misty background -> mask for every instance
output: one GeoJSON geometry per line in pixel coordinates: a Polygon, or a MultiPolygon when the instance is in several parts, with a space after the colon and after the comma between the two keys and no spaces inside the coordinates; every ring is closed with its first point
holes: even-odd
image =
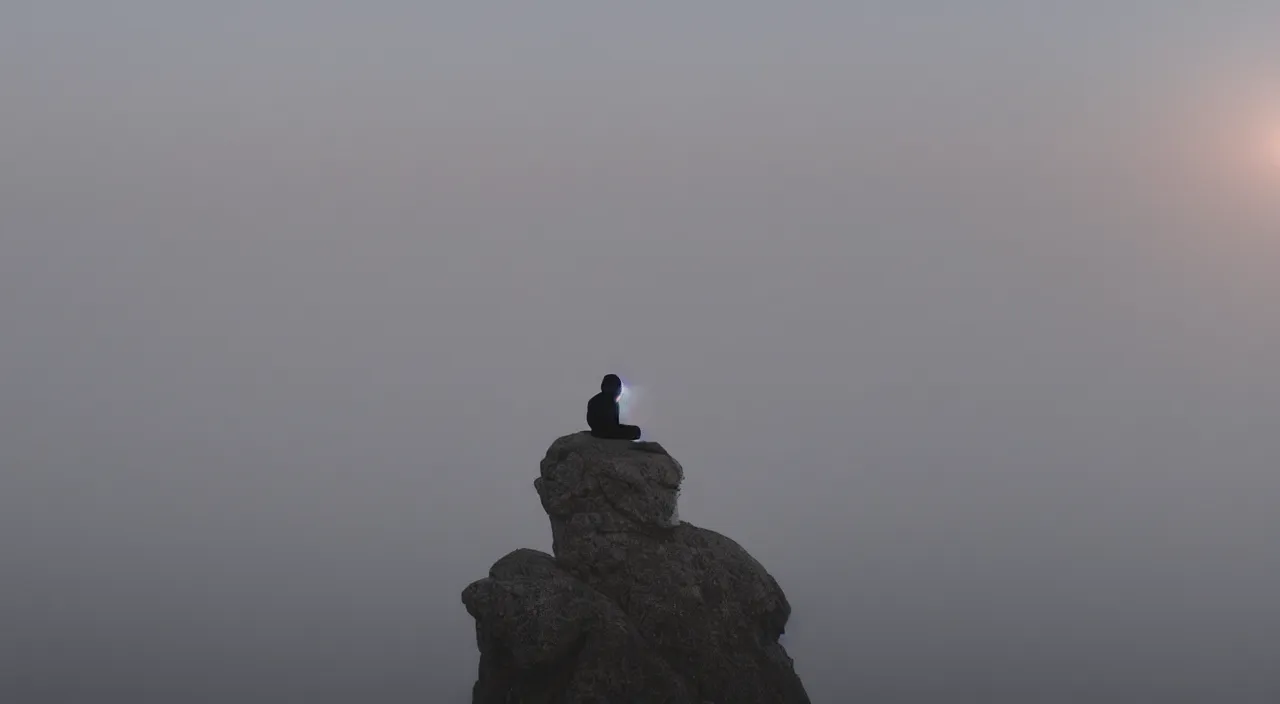
{"type": "Polygon", "coordinates": [[[784,641],[814,702],[1273,703],[1280,700],[1280,373],[1280,162],[1265,146],[1280,130],[1280,7],[1273,2],[969,3],[593,3],[13,2],[0,9],[0,701],[19,703],[468,702],[479,656],[459,592],[516,547],[550,550],[549,525],[531,485],[548,444],[577,429],[602,373],[617,372],[642,393],[630,416],[686,467],[680,517],[735,538],[777,577],[795,609],[784,641]]]}

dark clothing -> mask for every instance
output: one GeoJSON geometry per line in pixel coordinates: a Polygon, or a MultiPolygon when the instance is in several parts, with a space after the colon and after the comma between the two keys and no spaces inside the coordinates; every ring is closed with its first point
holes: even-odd
{"type": "Polygon", "coordinates": [[[588,425],[594,430],[617,426],[620,424],[618,403],[616,398],[608,393],[602,391],[591,398],[588,403],[586,418],[588,425]]]}
{"type": "Polygon", "coordinates": [[[636,426],[621,424],[619,418],[619,410],[616,397],[605,392],[601,392],[589,400],[586,418],[593,436],[601,438],[636,440],[641,436],[641,430],[636,426]]]}
{"type": "Polygon", "coordinates": [[[593,429],[590,434],[594,437],[605,439],[638,440],[641,436],[641,430],[638,426],[630,425],[620,424],[608,429],[593,429]]]}

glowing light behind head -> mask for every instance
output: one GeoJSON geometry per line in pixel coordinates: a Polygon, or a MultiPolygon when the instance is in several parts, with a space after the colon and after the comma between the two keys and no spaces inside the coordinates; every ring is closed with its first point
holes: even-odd
{"type": "Polygon", "coordinates": [[[638,387],[633,387],[624,383],[619,393],[618,400],[620,420],[624,422],[639,422],[636,418],[636,410],[639,402],[642,396],[642,390],[638,387]]]}

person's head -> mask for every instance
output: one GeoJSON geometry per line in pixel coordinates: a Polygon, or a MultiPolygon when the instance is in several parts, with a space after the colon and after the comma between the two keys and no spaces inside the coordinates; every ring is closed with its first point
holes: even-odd
{"type": "Polygon", "coordinates": [[[605,393],[611,394],[616,397],[621,393],[623,386],[622,380],[616,374],[608,374],[602,378],[601,387],[601,391],[605,393]]]}

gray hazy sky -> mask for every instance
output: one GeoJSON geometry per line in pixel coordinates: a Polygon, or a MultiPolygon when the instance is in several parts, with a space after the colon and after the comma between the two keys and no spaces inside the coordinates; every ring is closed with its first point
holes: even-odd
{"type": "Polygon", "coordinates": [[[681,517],[735,537],[778,577],[796,609],[786,641],[815,702],[1054,704],[1270,704],[1280,698],[1280,104],[1280,4],[1223,2],[631,3],[216,2],[9,0],[0,12],[0,702],[26,704],[464,703],[479,659],[459,591],[512,548],[550,548],[549,529],[531,484],[549,442],[577,428],[602,373],[619,372],[642,392],[632,415],[687,468],[681,517]]]}

